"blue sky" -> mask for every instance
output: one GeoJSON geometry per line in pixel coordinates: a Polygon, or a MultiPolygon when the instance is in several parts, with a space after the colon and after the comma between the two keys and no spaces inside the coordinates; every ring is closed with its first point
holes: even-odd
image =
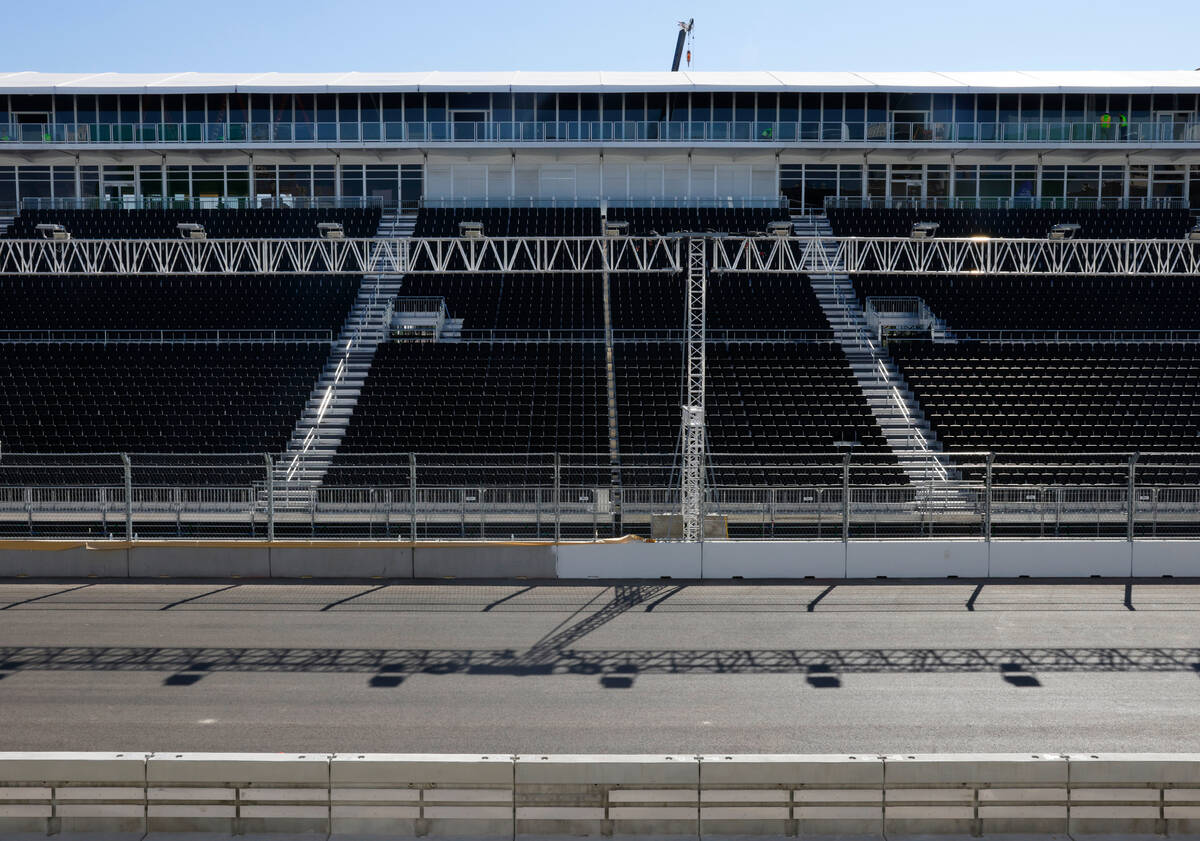
{"type": "Polygon", "coordinates": [[[799,70],[1169,69],[1200,67],[1197,0],[1038,0],[887,0],[679,0],[669,3],[622,0],[488,0],[321,0],[38,0],[0,0],[1,70],[158,72],[177,71],[516,70],[668,70],[679,18],[695,17],[694,68],[701,70],[784,69],[799,70]]]}

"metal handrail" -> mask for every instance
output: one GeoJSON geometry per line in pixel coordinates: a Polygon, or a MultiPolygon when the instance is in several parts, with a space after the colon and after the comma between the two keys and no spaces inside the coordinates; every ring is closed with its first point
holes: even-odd
{"type": "Polygon", "coordinates": [[[0,330],[0,344],[35,343],[142,344],[213,344],[262,343],[329,343],[333,341],[332,331],[316,329],[300,330],[283,329],[245,330],[236,329],[194,330],[112,330],[0,330]]]}
{"type": "Polygon", "coordinates": [[[380,197],[264,195],[254,196],[223,196],[199,197],[140,195],[129,195],[118,198],[102,197],[29,197],[21,199],[21,208],[28,210],[233,210],[260,209],[293,210],[358,209],[382,208],[386,202],[380,197]]]}
{"type": "Polygon", "coordinates": [[[1151,197],[1018,197],[876,197],[826,196],[823,201],[825,210],[848,209],[877,210],[883,209],[952,210],[1022,210],[1035,209],[1066,210],[1169,209],[1185,209],[1190,205],[1185,198],[1151,197]]]}
{"type": "Polygon", "coordinates": [[[552,144],[567,143],[690,143],[699,142],[751,144],[807,143],[828,144],[892,143],[899,144],[1105,144],[1119,146],[1150,143],[1200,144],[1200,121],[1179,124],[1151,121],[1121,122],[1089,121],[906,121],[893,118],[882,121],[489,121],[467,122],[432,121],[410,122],[161,122],[0,124],[0,144],[128,145],[289,144],[445,144],[487,142],[552,144]]]}

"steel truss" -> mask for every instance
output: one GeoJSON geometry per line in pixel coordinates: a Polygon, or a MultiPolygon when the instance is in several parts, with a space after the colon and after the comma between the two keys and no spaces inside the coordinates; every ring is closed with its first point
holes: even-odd
{"type": "Polygon", "coordinates": [[[0,275],[86,275],[273,274],[376,274],[535,273],[599,273],[605,270],[622,273],[682,272],[679,239],[660,237],[539,237],[531,238],[353,239],[334,240],[310,239],[114,240],[110,239],[34,240],[0,240],[0,275]]]}
{"type": "Polygon", "coordinates": [[[1107,276],[1114,275],[1194,275],[1200,272],[1200,242],[1181,240],[1101,240],[993,239],[825,238],[713,237],[711,268],[716,272],[807,274],[962,274],[1107,276]]]}
{"type": "Polygon", "coordinates": [[[695,237],[688,240],[687,295],[685,318],[686,353],[685,378],[686,392],[681,414],[681,537],[684,542],[697,542],[703,540],[704,508],[705,408],[706,320],[706,243],[704,238],[695,237]]]}

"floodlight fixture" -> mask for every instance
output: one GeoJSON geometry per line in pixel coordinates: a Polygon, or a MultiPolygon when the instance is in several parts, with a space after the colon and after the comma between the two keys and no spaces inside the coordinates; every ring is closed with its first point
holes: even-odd
{"type": "Polygon", "coordinates": [[[72,235],[67,231],[63,225],[54,223],[43,223],[35,225],[35,230],[45,239],[61,241],[70,240],[72,235]]]}
{"type": "Polygon", "coordinates": [[[202,224],[191,222],[186,222],[177,224],[177,229],[183,239],[196,240],[206,240],[207,236],[205,228],[202,224]]]}

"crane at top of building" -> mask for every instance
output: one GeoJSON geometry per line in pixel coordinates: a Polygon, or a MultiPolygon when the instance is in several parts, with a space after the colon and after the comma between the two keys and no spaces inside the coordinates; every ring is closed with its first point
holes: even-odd
{"type": "MultiPolygon", "coordinates": [[[[671,69],[672,72],[678,71],[679,69],[685,43],[685,40],[692,31],[694,24],[694,18],[687,21],[679,21],[678,24],[680,30],[678,36],[671,69]]],[[[688,63],[690,67],[691,55],[690,50],[688,52],[688,63]]]]}

